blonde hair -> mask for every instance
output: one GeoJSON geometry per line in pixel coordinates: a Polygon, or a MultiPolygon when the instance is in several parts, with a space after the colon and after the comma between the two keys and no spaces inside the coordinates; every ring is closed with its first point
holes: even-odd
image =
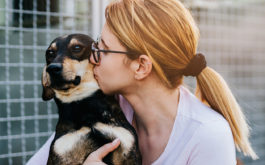
{"type": "MultiPolygon", "coordinates": [[[[139,54],[147,54],[152,61],[154,70],[165,85],[169,88],[177,88],[183,81],[183,75],[181,71],[188,65],[191,59],[195,56],[197,48],[199,36],[199,30],[193,18],[188,10],[184,7],[182,3],[176,0],[116,0],[108,5],[105,12],[106,22],[109,28],[120,41],[123,46],[129,51],[134,52],[135,55],[128,55],[129,58],[136,59],[139,54]]],[[[207,66],[197,77],[196,96],[204,102],[208,104],[215,110],[224,116],[230,125],[235,143],[238,150],[256,160],[257,156],[251,147],[248,139],[249,135],[249,128],[244,115],[226,83],[219,74],[207,66]]]]}

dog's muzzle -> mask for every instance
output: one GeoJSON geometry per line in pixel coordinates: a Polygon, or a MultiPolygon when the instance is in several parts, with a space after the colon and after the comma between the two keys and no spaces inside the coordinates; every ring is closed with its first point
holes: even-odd
{"type": "Polygon", "coordinates": [[[63,76],[63,65],[60,63],[52,63],[47,66],[46,71],[50,76],[51,80],[51,86],[58,88],[59,88],[63,85],[68,84],[72,84],[76,86],[80,84],[81,80],[81,77],[79,76],[75,76],[75,78],[71,80],[66,80],[63,76]]]}

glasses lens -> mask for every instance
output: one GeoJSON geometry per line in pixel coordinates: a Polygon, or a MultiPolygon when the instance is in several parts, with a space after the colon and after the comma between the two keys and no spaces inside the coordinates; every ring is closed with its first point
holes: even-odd
{"type": "Polygon", "coordinates": [[[92,45],[92,53],[94,60],[94,61],[97,65],[99,63],[100,53],[98,50],[98,48],[97,44],[98,46],[97,42],[94,42],[92,45]],[[97,56],[96,54],[97,52],[97,56]]]}

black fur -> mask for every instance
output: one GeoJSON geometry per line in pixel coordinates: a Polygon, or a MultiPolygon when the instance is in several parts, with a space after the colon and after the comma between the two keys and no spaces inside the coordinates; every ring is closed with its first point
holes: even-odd
{"type": "MultiPolygon", "coordinates": [[[[89,127],[92,131],[87,135],[87,139],[93,142],[93,150],[87,150],[87,156],[93,151],[105,144],[110,142],[114,140],[114,139],[103,134],[92,126],[99,122],[106,124],[112,125],[125,128],[131,132],[134,136],[136,140],[134,146],[126,157],[127,157],[122,164],[141,164],[141,158],[139,154],[139,150],[138,145],[137,136],[133,127],[129,124],[121,110],[117,101],[113,96],[108,96],[104,95],[102,91],[99,90],[90,96],[80,101],[69,103],[63,103],[55,97],[55,101],[58,107],[59,119],[56,128],[56,134],[51,147],[49,159],[48,164],[61,164],[60,158],[53,151],[52,147],[55,141],[62,136],[68,133],[73,131],[78,130],[82,127],[89,127]]],[[[113,164],[112,159],[112,153],[111,153],[105,157],[103,161],[109,165],[113,164]]],[[[85,158],[82,158],[84,162],[85,158]]]]}

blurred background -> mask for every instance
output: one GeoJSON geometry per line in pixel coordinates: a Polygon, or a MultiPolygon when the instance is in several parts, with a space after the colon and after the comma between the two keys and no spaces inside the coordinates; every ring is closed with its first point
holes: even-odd
{"type": "MultiPolygon", "coordinates": [[[[25,164],[29,159],[44,143],[52,133],[58,118],[56,106],[53,101],[45,102],[41,99],[42,88],[40,79],[45,60],[45,51],[51,41],[58,36],[73,33],[84,33],[90,35],[95,39],[100,32],[104,21],[104,9],[109,0],[0,0],[0,165],[25,164]]],[[[191,11],[199,26],[201,33],[201,37],[198,50],[206,55],[208,65],[218,71],[228,83],[246,115],[251,128],[251,142],[260,159],[255,161],[248,158],[239,153],[237,155],[244,165],[265,165],[265,159],[265,0],[182,0],[191,11]]],[[[194,79],[187,78],[186,83],[194,87],[194,79]]]]}

